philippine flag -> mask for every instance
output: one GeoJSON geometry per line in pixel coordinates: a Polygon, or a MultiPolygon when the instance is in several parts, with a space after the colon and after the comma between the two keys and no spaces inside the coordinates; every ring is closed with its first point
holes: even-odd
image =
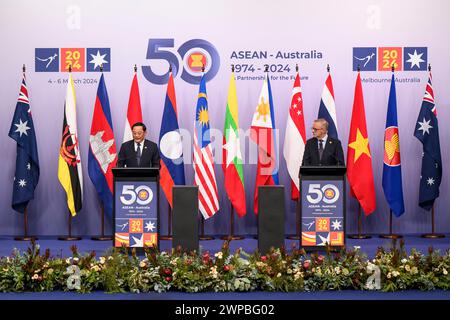
{"type": "Polygon", "coordinates": [[[96,189],[99,196],[104,207],[105,212],[111,217],[113,208],[113,181],[112,168],[116,167],[117,157],[116,147],[115,143],[109,101],[103,74],[102,73],[99,83],[94,109],[90,134],[89,141],[88,170],[89,176],[96,189]]]}

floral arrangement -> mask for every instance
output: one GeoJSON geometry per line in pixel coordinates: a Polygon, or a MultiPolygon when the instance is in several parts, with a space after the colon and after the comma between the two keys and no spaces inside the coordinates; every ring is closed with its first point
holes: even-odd
{"type": "Polygon", "coordinates": [[[97,258],[95,252],[80,254],[75,246],[71,246],[72,256],[67,258],[53,257],[48,249],[41,255],[40,246],[33,241],[28,250],[22,253],[15,249],[10,256],[0,258],[0,292],[12,292],[73,291],[84,293],[99,290],[111,293],[120,292],[158,292],[175,291],[194,292],[277,291],[356,290],[375,290],[390,291],[415,289],[426,290],[448,290],[450,286],[450,249],[442,254],[430,247],[426,255],[413,249],[409,254],[405,251],[403,240],[398,247],[394,239],[391,249],[378,248],[375,258],[370,260],[356,247],[350,250],[343,249],[339,252],[333,252],[327,247],[325,255],[315,253],[307,254],[304,250],[293,247],[289,252],[284,248],[272,249],[265,256],[258,253],[248,254],[240,249],[231,254],[229,248],[229,243],[225,241],[220,252],[212,254],[207,251],[193,252],[186,252],[178,248],[168,252],[161,252],[154,248],[145,248],[144,257],[139,257],[134,250],[123,248],[110,248],[106,255],[97,258]]]}

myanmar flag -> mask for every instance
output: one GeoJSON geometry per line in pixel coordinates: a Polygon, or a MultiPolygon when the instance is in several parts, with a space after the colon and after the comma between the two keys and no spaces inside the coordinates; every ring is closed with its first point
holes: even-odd
{"type": "Polygon", "coordinates": [[[364,211],[367,216],[374,211],[376,207],[376,203],[374,183],[368,133],[366,124],[364,104],[360,73],[358,72],[355,88],[355,92],[348,144],[347,159],[347,174],[350,187],[351,195],[357,199],[364,211]]]}
{"type": "Polygon", "coordinates": [[[226,109],[223,140],[223,159],[222,164],[225,180],[225,188],[228,196],[239,217],[243,217],[246,213],[246,208],[242,156],[240,148],[238,111],[238,107],[234,72],[231,75],[226,109]]]}
{"type": "Polygon", "coordinates": [[[66,193],[67,197],[67,203],[70,213],[74,216],[81,210],[82,206],[83,187],[81,159],[80,155],[77,131],[76,110],[76,100],[74,87],[74,83],[72,78],[72,74],[69,74],[69,79],[66,94],[62,135],[58,165],[58,178],[66,193]]]}

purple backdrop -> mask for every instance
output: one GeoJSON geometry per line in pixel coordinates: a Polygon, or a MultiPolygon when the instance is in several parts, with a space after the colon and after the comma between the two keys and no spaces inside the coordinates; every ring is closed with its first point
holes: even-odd
{"type": "MultiPolygon", "coordinates": [[[[275,107],[276,126],[280,129],[279,156],[282,152],[287,112],[290,102],[295,63],[299,64],[302,81],[307,137],[311,137],[310,126],[317,113],[326,74],[326,65],[330,63],[334,86],[339,132],[346,155],[348,135],[356,74],[352,69],[354,47],[427,47],[427,61],[433,65],[433,82],[440,127],[441,146],[444,171],[440,197],[436,204],[436,224],[438,232],[450,232],[448,187],[449,157],[450,104],[448,55],[450,45],[447,40],[450,23],[447,17],[450,7],[447,1],[432,1],[424,8],[422,1],[347,1],[345,7],[338,1],[246,1],[146,2],[79,1],[76,6],[70,1],[7,1],[0,2],[0,36],[2,47],[0,54],[0,147],[0,160],[3,165],[0,175],[0,235],[14,235],[22,233],[22,216],[11,209],[11,186],[14,174],[16,145],[8,133],[19,90],[22,64],[28,65],[27,80],[39,150],[41,175],[35,198],[30,204],[29,215],[30,232],[39,235],[66,234],[68,213],[65,194],[57,178],[57,163],[61,133],[66,84],[57,82],[67,78],[66,72],[39,72],[35,70],[36,48],[110,48],[110,72],[105,72],[117,144],[121,143],[134,63],[139,66],[139,81],[144,121],[149,125],[149,139],[158,141],[166,85],[153,84],[143,76],[141,67],[150,65],[156,74],[164,74],[169,66],[165,61],[146,59],[149,39],[174,39],[174,47],[166,50],[178,57],[181,69],[185,63],[177,51],[183,43],[193,39],[203,39],[214,45],[220,57],[220,69],[207,85],[211,127],[221,130],[223,126],[231,63],[239,66],[237,85],[240,125],[244,131],[249,128],[263,81],[243,78],[261,76],[264,64],[281,65],[281,71],[270,73],[278,78],[271,81],[275,107]],[[267,57],[240,57],[239,51],[267,52],[267,57]],[[244,70],[244,65],[253,65],[256,71],[244,70]],[[277,59],[279,51],[289,56],[277,59]]],[[[401,218],[394,220],[394,231],[402,233],[427,232],[430,228],[430,215],[417,206],[421,148],[413,133],[428,75],[426,71],[399,71],[397,86],[398,115],[406,212],[401,218]],[[415,79],[407,83],[403,79],[415,79]]],[[[389,90],[389,81],[377,82],[373,79],[389,79],[391,74],[384,71],[362,71],[365,104],[377,199],[377,210],[363,222],[365,230],[372,233],[388,232],[388,209],[381,186],[384,130],[389,90]]],[[[78,125],[84,180],[84,202],[82,210],[73,221],[73,233],[81,235],[99,234],[100,229],[99,206],[94,188],[87,174],[88,138],[97,86],[98,72],[74,72],[77,101],[78,125]]],[[[192,133],[198,86],[184,81],[179,71],[175,79],[180,127],[192,133]]],[[[248,214],[236,222],[236,232],[246,234],[256,233],[256,218],[252,211],[256,164],[248,164],[252,145],[246,137],[241,144],[245,147],[245,180],[248,214]]],[[[229,205],[223,187],[223,174],[220,165],[216,165],[221,211],[206,223],[206,233],[223,234],[229,230],[229,205]]],[[[289,182],[285,161],[280,159],[280,182],[286,186],[286,232],[294,233],[295,206],[289,199],[289,182]]],[[[357,202],[349,198],[347,232],[356,232],[357,202]]],[[[162,195],[162,233],[167,231],[167,205],[162,195]]],[[[190,164],[185,167],[187,184],[193,183],[193,170],[190,164]]],[[[190,158],[189,146],[185,146],[185,158],[190,158]]],[[[90,55],[84,65],[89,65],[90,55]]],[[[109,222],[106,230],[112,230],[109,222]]]]}

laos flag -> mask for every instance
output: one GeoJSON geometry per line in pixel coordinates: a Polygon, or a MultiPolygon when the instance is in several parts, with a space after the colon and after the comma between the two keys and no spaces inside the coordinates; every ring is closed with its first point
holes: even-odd
{"type": "Polygon", "coordinates": [[[161,125],[159,141],[160,153],[160,184],[171,207],[172,207],[172,189],[174,185],[185,185],[185,179],[182,142],[177,119],[177,109],[174,83],[172,73],[170,73],[161,125]]]}
{"type": "Polygon", "coordinates": [[[103,74],[100,79],[95,102],[89,141],[88,169],[89,177],[94,185],[106,213],[112,218],[113,202],[113,181],[112,168],[116,167],[117,157],[116,146],[114,138],[113,127],[108,96],[103,74]]]}

